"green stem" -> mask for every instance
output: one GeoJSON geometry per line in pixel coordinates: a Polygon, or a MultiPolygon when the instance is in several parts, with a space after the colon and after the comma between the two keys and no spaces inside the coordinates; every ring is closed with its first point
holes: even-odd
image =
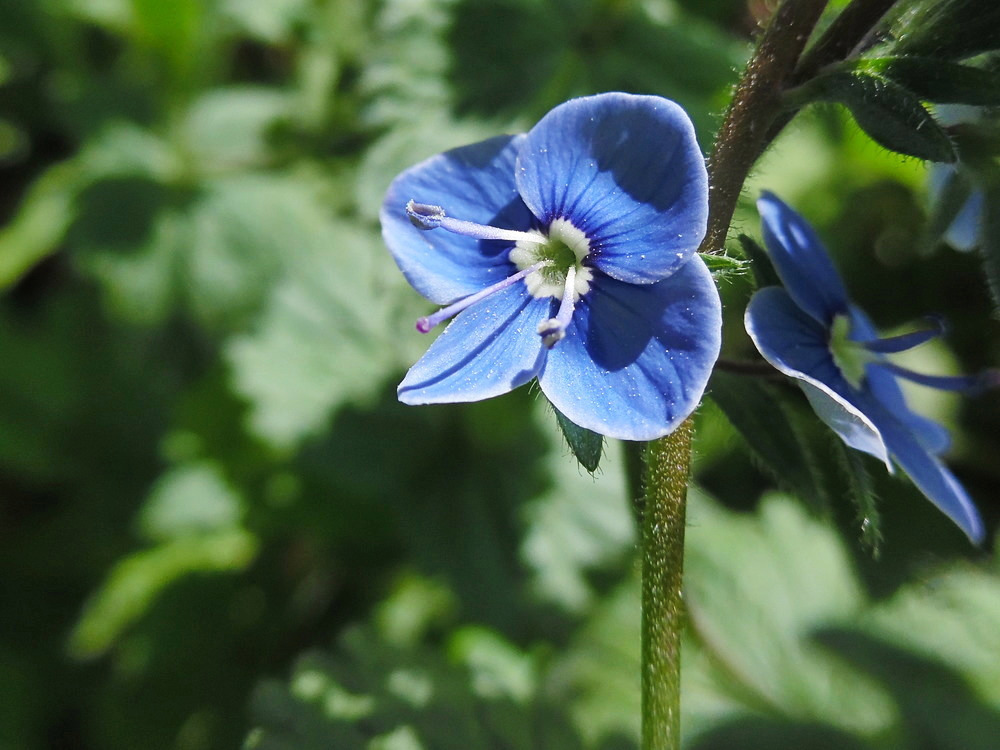
{"type": "Polygon", "coordinates": [[[691,453],[692,421],[689,417],[672,433],[649,444],[646,451],[645,498],[641,521],[642,571],[642,630],[641,634],[642,678],[642,750],[678,750],[680,746],[680,640],[684,619],[682,587],[686,500],[691,453]]]}

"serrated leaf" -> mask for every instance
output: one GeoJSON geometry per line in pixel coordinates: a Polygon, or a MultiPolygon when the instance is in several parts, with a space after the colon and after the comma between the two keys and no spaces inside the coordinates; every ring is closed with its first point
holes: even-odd
{"type": "Polygon", "coordinates": [[[685,597],[694,630],[703,648],[735,678],[744,694],[784,716],[802,721],[820,721],[846,731],[871,734],[886,730],[894,719],[893,705],[869,678],[835,659],[812,642],[813,629],[852,623],[864,609],[865,598],[845,549],[829,526],[807,516],[802,506],[785,496],[766,495],[754,516],[729,512],[706,498],[690,505],[685,570],[685,597]]]}
{"type": "MultiPolygon", "coordinates": [[[[372,398],[382,387],[387,377],[401,366],[399,344],[394,339],[394,310],[399,306],[393,295],[406,293],[398,287],[381,287],[385,276],[382,269],[392,261],[373,234],[354,225],[330,222],[314,216],[312,222],[295,230],[301,240],[287,278],[277,285],[257,328],[230,341],[226,349],[236,391],[250,401],[250,426],[253,432],[276,448],[287,450],[323,427],[338,404],[372,398]]],[[[284,245],[276,244],[271,252],[279,253],[284,245]]]]}
{"type": "Polygon", "coordinates": [[[960,563],[909,584],[878,606],[860,624],[865,632],[915,653],[947,664],[964,678],[981,699],[996,710],[1000,710],[1000,661],[994,657],[1000,652],[1000,579],[996,569],[981,569],[960,563]]]}
{"type": "Polygon", "coordinates": [[[245,85],[213,89],[205,92],[192,103],[180,128],[179,133],[200,174],[244,166],[265,164],[271,157],[267,138],[274,125],[291,113],[291,99],[287,93],[277,88],[245,85]]]}
{"type": "Polygon", "coordinates": [[[604,436],[577,425],[564,416],[560,411],[552,406],[558,425],[569,448],[578,461],[588,472],[593,473],[598,469],[604,446],[604,436]]]}
{"type": "Polygon", "coordinates": [[[937,103],[954,103],[983,106],[1000,104],[1000,78],[993,72],[932,57],[906,56],[865,58],[846,64],[857,71],[889,79],[912,92],[922,99],[937,103]]]}
{"type": "Polygon", "coordinates": [[[887,149],[927,160],[952,163],[956,158],[953,142],[925,108],[917,95],[890,79],[866,72],[835,69],[818,76],[799,88],[789,93],[789,104],[801,105],[814,101],[840,102],[850,110],[858,125],[874,140],[887,149]]]}
{"type": "Polygon", "coordinates": [[[799,426],[795,423],[790,407],[779,390],[757,378],[717,371],[713,374],[708,394],[744,438],[751,451],[760,459],[779,485],[793,492],[816,507],[828,507],[829,495],[822,472],[817,467],[817,458],[799,426]]]}

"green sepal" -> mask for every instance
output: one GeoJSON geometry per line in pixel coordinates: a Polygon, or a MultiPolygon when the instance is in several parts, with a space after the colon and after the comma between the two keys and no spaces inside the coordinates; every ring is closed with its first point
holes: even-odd
{"type": "Polygon", "coordinates": [[[603,450],[604,436],[575,424],[553,406],[558,425],[571,451],[578,461],[588,472],[593,473],[598,469],[603,450]]]}
{"type": "Polygon", "coordinates": [[[1000,76],[993,72],[933,57],[913,56],[891,56],[863,59],[851,61],[844,66],[856,72],[889,79],[915,94],[922,99],[938,103],[954,103],[983,106],[1000,105],[1000,76]]]}
{"type": "Polygon", "coordinates": [[[769,286],[781,286],[782,282],[765,250],[754,240],[749,236],[741,234],[738,239],[746,256],[749,260],[753,275],[758,288],[769,286]]]}
{"type": "Polygon", "coordinates": [[[705,253],[698,253],[714,277],[728,277],[746,274],[750,267],[750,263],[747,260],[726,255],[722,255],[705,253]]]}
{"type": "Polygon", "coordinates": [[[895,40],[890,47],[893,54],[919,55],[956,59],[965,58],[995,49],[1000,49],[1000,4],[993,0],[913,0],[900,4],[890,29],[890,36],[895,40]]]}
{"type": "Polygon", "coordinates": [[[883,538],[881,527],[881,516],[878,509],[878,501],[864,455],[847,447],[832,431],[829,435],[829,443],[832,455],[836,457],[842,477],[846,480],[848,498],[855,507],[859,527],[861,544],[871,553],[873,558],[878,558],[883,538]]]}
{"type": "Polygon", "coordinates": [[[956,160],[954,145],[944,130],[928,112],[917,95],[903,86],[887,78],[858,70],[833,69],[818,76],[802,86],[786,93],[786,103],[795,108],[812,102],[821,101],[840,103],[850,110],[858,125],[874,140],[887,149],[926,160],[951,163],[956,160]]]}

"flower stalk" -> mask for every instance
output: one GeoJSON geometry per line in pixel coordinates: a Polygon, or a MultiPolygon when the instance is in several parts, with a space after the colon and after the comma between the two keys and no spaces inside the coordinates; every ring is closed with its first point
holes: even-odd
{"type": "Polygon", "coordinates": [[[642,750],[678,750],[680,743],[680,643],[684,620],[682,583],[687,488],[691,456],[692,420],[689,416],[673,433],[647,444],[644,481],[645,499],[641,514],[642,579],[642,611],[641,642],[642,750]]]}

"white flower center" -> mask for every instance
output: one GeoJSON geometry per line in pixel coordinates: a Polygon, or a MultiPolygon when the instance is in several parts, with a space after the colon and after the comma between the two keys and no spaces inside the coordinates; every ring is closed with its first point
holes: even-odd
{"type": "Polygon", "coordinates": [[[525,270],[541,262],[546,264],[527,275],[524,280],[531,295],[537,298],[550,297],[563,298],[568,276],[572,284],[573,303],[588,292],[593,275],[591,269],[583,264],[590,251],[590,242],[584,233],[565,218],[557,218],[550,224],[547,235],[534,229],[529,233],[539,238],[534,241],[518,240],[508,257],[520,270],[525,270]],[[571,268],[576,269],[573,274],[568,273],[571,268]]]}

